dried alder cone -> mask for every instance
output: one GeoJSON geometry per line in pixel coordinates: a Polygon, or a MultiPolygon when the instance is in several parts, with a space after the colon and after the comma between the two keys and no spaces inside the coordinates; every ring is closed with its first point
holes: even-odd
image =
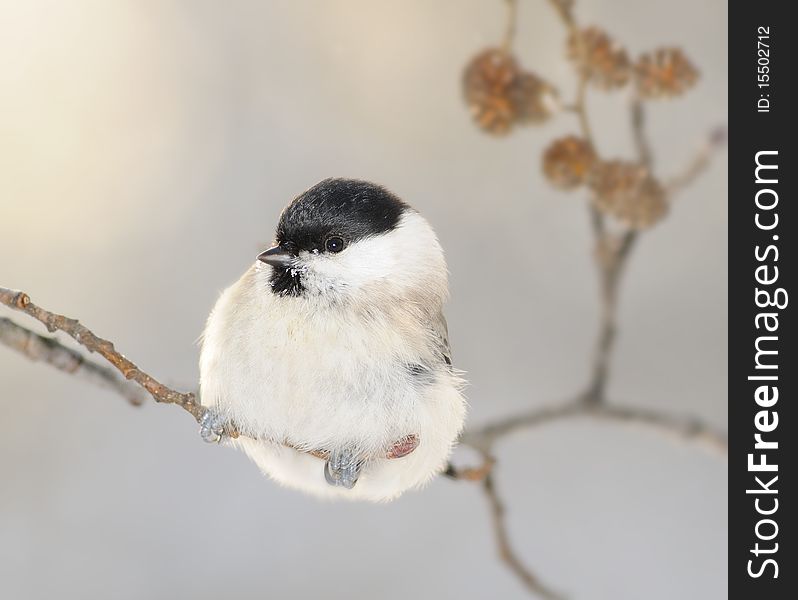
{"type": "Polygon", "coordinates": [[[522,72],[517,79],[511,95],[517,114],[516,120],[520,123],[531,124],[543,122],[556,110],[557,100],[554,90],[543,80],[532,72],[522,72]]]}
{"type": "Polygon", "coordinates": [[[652,176],[647,168],[639,164],[617,160],[596,163],[590,173],[588,184],[594,193],[593,204],[599,211],[615,218],[632,229],[642,229],[652,226],[666,215],[668,207],[666,194],[661,184],[652,176]]]}
{"type": "MultiPolygon", "coordinates": [[[[583,137],[571,135],[554,140],[546,149],[542,158],[543,173],[552,186],[566,191],[585,185],[592,191],[592,204],[599,213],[614,218],[630,229],[645,229],[660,221],[667,213],[669,205],[666,190],[652,174],[643,155],[638,162],[600,159],[587,130],[583,124],[583,137]]],[[[694,85],[699,73],[679,48],[663,47],[644,54],[636,61],[631,61],[625,49],[598,26],[576,27],[570,14],[572,0],[553,0],[555,7],[568,24],[571,31],[567,41],[567,55],[584,83],[607,91],[634,84],[637,100],[648,100],[680,95],[694,85]]],[[[534,74],[523,70],[507,44],[503,47],[486,48],[479,53],[467,64],[463,77],[463,92],[475,122],[484,131],[496,135],[508,134],[516,124],[542,122],[560,105],[554,88],[534,74]]],[[[570,107],[585,120],[584,89],[580,87],[576,102],[570,107]]]]}
{"type": "Polygon", "coordinates": [[[598,159],[590,143],[580,137],[572,135],[555,140],[543,154],[543,171],[550,183],[559,189],[573,189],[586,183],[594,193],[593,204],[600,212],[613,217],[632,229],[643,229],[651,226],[664,217],[667,211],[667,199],[663,188],[646,167],[639,164],[617,160],[604,162],[598,159]]]}
{"type": "Polygon", "coordinates": [[[680,95],[692,87],[698,79],[698,72],[679,48],[660,48],[651,53],[644,54],[640,57],[635,66],[635,77],[638,94],[641,98],[648,99],[666,98],[680,95]]]}
{"type": "Polygon", "coordinates": [[[522,70],[514,56],[505,50],[497,48],[487,48],[473,58],[466,67],[463,78],[463,90],[466,102],[477,125],[491,134],[500,135],[508,133],[515,124],[540,122],[549,117],[556,105],[556,94],[550,86],[536,75],[522,70]]]}
{"type": "Polygon", "coordinates": [[[596,160],[596,156],[591,144],[582,138],[572,135],[555,140],[545,151],[543,157],[543,172],[552,185],[561,189],[572,189],[585,183],[596,160]]]}
{"type": "Polygon", "coordinates": [[[615,42],[602,30],[596,27],[590,27],[574,31],[569,37],[567,47],[568,58],[572,61],[581,75],[585,80],[598,87],[607,90],[624,86],[629,81],[631,73],[631,65],[626,51],[615,42]]]}

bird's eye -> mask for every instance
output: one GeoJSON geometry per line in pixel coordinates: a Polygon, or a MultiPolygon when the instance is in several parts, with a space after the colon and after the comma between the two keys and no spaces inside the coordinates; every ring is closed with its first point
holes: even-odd
{"type": "Polygon", "coordinates": [[[325,244],[325,249],[329,252],[333,253],[337,253],[343,250],[345,245],[344,240],[340,237],[334,236],[326,239],[325,244]]]}

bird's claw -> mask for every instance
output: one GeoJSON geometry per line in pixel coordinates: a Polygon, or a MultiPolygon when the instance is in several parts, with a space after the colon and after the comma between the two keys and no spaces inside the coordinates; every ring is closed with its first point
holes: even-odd
{"type": "Polygon", "coordinates": [[[211,410],[207,410],[200,419],[200,435],[205,442],[210,443],[220,443],[224,437],[225,427],[225,420],[217,413],[211,410]]]}
{"type": "Polygon", "coordinates": [[[363,461],[357,457],[351,449],[345,449],[331,452],[324,468],[325,479],[330,485],[342,487],[349,489],[353,488],[357,482],[363,465],[363,461]]]}

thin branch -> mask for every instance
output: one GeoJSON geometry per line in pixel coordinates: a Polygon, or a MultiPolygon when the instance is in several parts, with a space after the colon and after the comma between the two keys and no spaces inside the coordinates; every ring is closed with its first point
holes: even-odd
{"type": "Polygon", "coordinates": [[[549,588],[534,574],[524,564],[517,555],[510,541],[507,525],[504,505],[495,486],[493,475],[489,474],[485,478],[482,486],[489,503],[495,540],[500,558],[525,586],[529,592],[547,600],[561,600],[563,597],[549,588]]]}
{"type": "Polygon", "coordinates": [[[82,354],[62,344],[58,340],[40,335],[4,317],[0,317],[0,343],[5,345],[23,354],[31,360],[44,362],[60,370],[84,379],[101,387],[115,391],[134,405],[141,405],[146,397],[143,390],[119,376],[117,372],[110,368],[86,359],[82,354]]]}
{"type": "MultiPolygon", "coordinates": [[[[565,106],[566,110],[574,113],[577,117],[582,136],[597,153],[597,150],[587,110],[587,99],[588,79],[586,73],[580,72],[578,78],[576,92],[576,97],[573,103],[565,106]]],[[[578,26],[572,10],[573,6],[572,0],[550,0],[550,3],[568,31],[572,35],[577,34],[578,26]]],[[[603,214],[591,203],[587,203],[590,216],[590,221],[594,234],[597,243],[605,238],[606,232],[603,214]]],[[[585,54],[584,41],[582,36],[576,36],[575,40],[580,47],[580,53],[585,54]]]]}
{"type": "MultiPolygon", "coordinates": [[[[622,275],[632,249],[638,237],[638,231],[628,230],[618,239],[610,237],[603,226],[603,220],[594,207],[590,205],[591,217],[598,244],[609,250],[608,255],[599,260],[601,313],[599,331],[594,352],[593,366],[589,382],[582,400],[589,403],[603,403],[609,376],[610,361],[617,330],[618,292],[622,275]]],[[[670,195],[690,184],[706,169],[713,154],[725,145],[725,128],[717,128],[709,136],[685,171],[666,186],[666,192],[670,195]]],[[[653,156],[645,128],[645,112],[641,100],[635,95],[630,105],[633,138],[638,161],[648,169],[653,168],[653,156]]],[[[588,121],[582,99],[577,101],[575,108],[582,121],[588,121]]],[[[583,125],[583,133],[590,130],[583,125]]]]}
{"type": "Polygon", "coordinates": [[[584,138],[595,151],[595,143],[587,112],[586,100],[587,98],[587,78],[584,74],[580,76],[577,84],[576,99],[572,107],[573,111],[577,114],[579,121],[581,131],[584,138]]]}
{"type": "Polygon", "coordinates": [[[487,454],[483,454],[483,460],[482,464],[475,467],[455,467],[452,463],[448,463],[442,474],[443,475],[452,479],[473,482],[483,482],[491,472],[496,462],[494,458],[487,454]]]}
{"type": "Polygon", "coordinates": [[[200,422],[207,412],[206,408],[200,405],[195,394],[178,392],[162,384],[116,350],[113,343],[96,335],[78,321],[46,310],[34,304],[28,295],[23,292],[0,287],[0,303],[22,312],[44,324],[49,332],[62,331],[71,337],[90,352],[96,352],[117,369],[125,379],[135,382],[150,394],[157,403],[175,404],[193,416],[196,421],[200,422]]]}
{"type": "Polygon", "coordinates": [[[694,182],[706,169],[709,165],[714,154],[726,146],[727,140],[727,130],[725,126],[719,126],[712,130],[700,146],[696,153],[681,173],[672,178],[665,186],[667,193],[672,196],[679,192],[694,182]]]}
{"type": "MultiPolygon", "coordinates": [[[[623,268],[635,239],[635,232],[629,232],[622,239],[616,248],[609,248],[615,240],[607,230],[603,214],[590,202],[588,208],[597,248],[611,249],[610,254],[598,262],[600,281],[601,319],[594,352],[593,366],[590,379],[583,397],[583,402],[596,403],[603,403],[605,390],[609,375],[610,358],[616,335],[617,307],[618,288],[623,268]]],[[[578,81],[576,99],[573,105],[573,111],[577,114],[582,135],[595,151],[596,147],[586,105],[587,79],[586,74],[581,74],[578,81]]],[[[562,9],[567,16],[566,23],[572,30],[576,25],[569,11],[562,9]]],[[[641,131],[639,139],[645,139],[641,131]]],[[[562,3],[555,2],[558,7],[562,3]]]]}
{"type": "Polygon", "coordinates": [[[591,226],[593,230],[595,240],[597,241],[603,239],[605,235],[605,231],[604,218],[601,212],[596,208],[591,201],[588,205],[591,226]]]}
{"type": "Polygon", "coordinates": [[[502,47],[505,52],[509,52],[511,49],[515,39],[517,27],[518,4],[518,0],[505,0],[507,7],[507,23],[505,33],[502,44],[502,47]]]}
{"type": "Polygon", "coordinates": [[[549,0],[555,11],[569,30],[570,31],[575,30],[577,26],[573,13],[573,0],[549,0]]]}
{"type": "MultiPolygon", "coordinates": [[[[637,230],[629,230],[620,237],[616,247],[612,247],[607,261],[599,262],[600,280],[601,320],[596,346],[592,375],[584,398],[586,402],[603,403],[609,374],[610,359],[616,336],[618,304],[618,292],[623,271],[638,236],[637,230]]],[[[646,122],[643,103],[637,94],[633,93],[630,109],[632,133],[638,161],[648,169],[653,168],[653,155],[645,126],[646,122]]],[[[607,244],[611,242],[605,233],[603,243],[607,244]]]]}
{"type": "Polygon", "coordinates": [[[565,403],[528,410],[464,433],[460,441],[486,455],[491,455],[496,442],[502,438],[522,430],[540,427],[554,422],[579,419],[593,419],[610,423],[625,424],[642,427],[671,438],[687,441],[695,441],[712,450],[723,454],[727,453],[727,437],[722,433],[717,431],[698,418],[677,416],[636,407],[615,405],[610,403],[596,404],[585,403],[580,396],[565,403]]]}
{"type": "Polygon", "coordinates": [[[710,449],[727,455],[727,437],[696,418],[679,417],[640,408],[616,406],[609,404],[586,404],[580,396],[570,402],[523,412],[472,431],[464,432],[460,442],[477,450],[485,457],[483,488],[490,505],[491,521],[500,558],[531,593],[546,599],[557,599],[562,598],[542,583],[522,561],[513,548],[509,538],[504,505],[495,486],[493,471],[493,449],[497,441],[516,432],[566,420],[583,418],[647,428],[653,431],[676,439],[696,441],[710,449]]]}
{"type": "Polygon", "coordinates": [[[648,169],[651,169],[653,165],[653,155],[650,143],[647,136],[645,126],[645,111],[643,103],[639,96],[633,92],[630,108],[633,139],[639,162],[648,169]]]}
{"type": "Polygon", "coordinates": [[[637,232],[631,229],[618,238],[612,237],[606,233],[601,236],[597,243],[605,246],[609,255],[598,261],[600,284],[600,325],[595,346],[593,364],[590,379],[582,398],[586,403],[603,403],[609,376],[609,365],[617,331],[618,295],[621,278],[632,249],[637,238],[637,232]]]}
{"type": "MultiPolygon", "coordinates": [[[[628,230],[618,238],[612,237],[604,228],[602,218],[591,202],[590,209],[598,246],[610,251],[598,261],[600,280],[600,295],[601,311],[599,331],[594,352],[593,366],[589,383],[582,399],[589,403],[603,403],[609,375],[610,360],[617,332],[618,292],[622,275],[625,267],[638,236],[637,230],[628,230]]],[[[638,162],[648,169],[653,169],[653,155],[646,131],[646,125],[644,105],[637,94],[633,93],[630,105],[631,129],[638,162]]],[[[587,140],[590,133],[583,90],[577,94],[576,110],[579,115],[583,133],[587,140]]],[[[580,77],[580,91],[584,87],[585,79],[580,77]]]]}
{"type": "MultiPolygon", "coordinates": [[[[583,73],[579,78],[577,85],[577,89],[575,102],[570,106],[570,110],[577,115],[582,136],[595,152],[597,151],[588,115],[586,103],[587,87],[587,77],[583,73]]],[[[603,214],[596,208],[592,202],[588,202],[588,207],[591,225],[594,233],[594,237],[597,242],[605,238],[606,232],[603,214]]]]}

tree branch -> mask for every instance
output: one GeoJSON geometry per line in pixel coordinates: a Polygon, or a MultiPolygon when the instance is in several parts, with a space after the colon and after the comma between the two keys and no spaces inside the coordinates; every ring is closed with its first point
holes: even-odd
{"type": "Polygon", "coordinates": [[[599,291],[600,315],[599,330],[595,344],[593,366],[588,384],[582,396],[582,401],[586,403],[604,403],[608,380],[611,356],[617,332],[618,292],[623,271],[637,237],[637,232],[631,230],[626,232],[619,238],[605,232],[601,233],[597,240],[597,266],[599,274],[599,291]]]}
{"type": "Polygon", "coordinates": [[[514,42],[516,34],[517,26],[518,0],[505,0],[507,7],[507,22],[504,37],[502,43],[502,47],[505,52],[509,52],[514,42]]]}
{"type": "Polygon", "coordinates": [[[565,25],[572,33],[576,28],[576,23],[573,14],[573,0],[549,0],[553,8],[565,25]]]}
{"type": "Polygon", "coordinates": [[[200,422],[207,412],[206,408],[200,405],[195,394],[178,392],[162,384],[116,350],[113,343],[96,335],[78,321],[46,310],[34,304],[26,293],[0,287],[0,303],[24,313],[44,324],[49,332],[62,331],[71,337],[90,352],[98,353],[119,371],[125,379],[135,382],[150,394],[157,403],[175,404],[193,416],[196,421],[200,422]]]}
{"type": "Polygon", "coordinates": [[[625,424],[642,427],[666,436],[687,441],[696,441],[708,448],[723,454],[727,452],[727,437],[695,417],[682,417],[631,406],[623,406],[607,403],[597,404],[585,403],[581,395],[565,403],[528,410],[464,433],[460,442],[477,450],[484,455],[492,456],[494,446],[498,440],[524,429],[530,429],[560,421],[580,419],[594,419],[610,423],[625,424]]]}
{"type": "Polygon", "coordinates": [[[0,343],[5,345],[21,353],[33,361],[44,362],[62,371],[82,378],[101,387],[115,391],[135,406],[144,403],[145,395],[143,390],[121,377],[112,369],[88,360],[80,353],[62,344],[58,340],[40,335],[4,317],[0,317],[0,343]]]}
{"type": "Polygon", "coordinates": [[[650,143],[647,136],[645,128],[645,112],[643,103],[637,93],[633,92],[630,108],[633,139],[638,160],[645,167],[651,169],[653,164],[653,155],[650,143]]]}
{"type": "Polygon", "coordinates": [[[724,126],[718,126],[709,133],[685,168],[668,182],[665,187],[668,194],[672,196],[681,191],[695,181],[706,169],[709,165],[714,154],[726,146],[727,140],[727,128],[724,126]]]}
{"type": "Polygon", "coordinates": [[[495,540],[500,558],[525,586],[529,592],[547,600],[562,600],[563,597],[549,588],[520,560],[510,542],[506,519],[505,507],[496,488],[493,474],[488,474],[484,479],[482,487],[489,503],[491,517],[495,540]]]}

